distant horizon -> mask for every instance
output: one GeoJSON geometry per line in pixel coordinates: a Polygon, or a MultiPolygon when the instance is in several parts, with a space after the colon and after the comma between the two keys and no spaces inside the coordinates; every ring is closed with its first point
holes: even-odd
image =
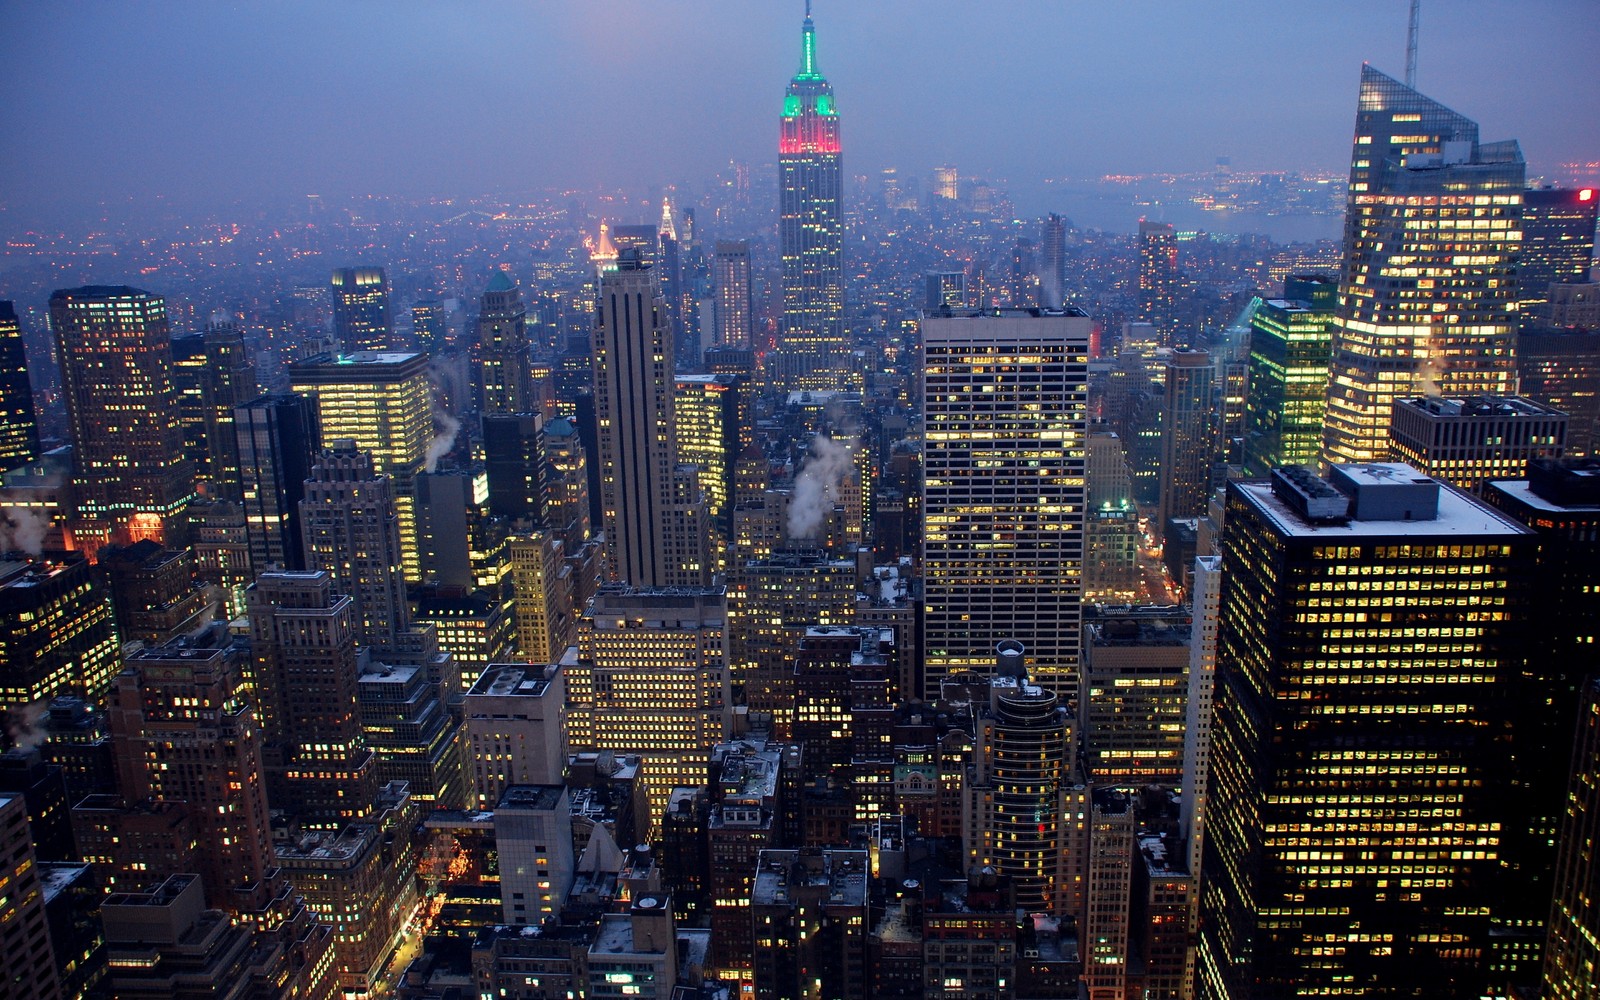
{"type": "MultiPolygon", "coordinates": [[[[147,6],[98,0],[66,8],[17,2],[0,9],[0,30],[14,43],[0,74],[0,130],[10,149],[0,162],[1,211],[17,219],[91,219],[101,203],[166,204],[185,212],[322,194],[326,196],[465,197],[501,190],[696,187],[732,160],[756,165],[773,161],[782,90],[798,62],[802,3],[741,4],[720,0],[590,6],[504,2],[323,8],[298,0],[230,8],[186,0],[147,6]]],[[[945,162],[1008,191],[1026,216],[1055,210],[1045,178],[1203,172],[1224,156],[1240,171],[1344,172],[1362,62],[1403,76],[1406,0],[1353,0],[1337,8],[1236,0],[1223,11],[1140,0],[1105,8],[1075,4],[978,8],[948,0],[853,5],[817,0],[818,68],[834,84],[842,123],[845,175],[873,175],[889,165],[915,177],[945,162]]],[[[1479,122],[1486,139],[1518,138],[1534,175],[1555,176],[1563,163],[1600,164],[1600,91],[1576,84],[1600,48],[1600,20],[1578,0],[1424,2],[1418,89],[1479,122]]]]}

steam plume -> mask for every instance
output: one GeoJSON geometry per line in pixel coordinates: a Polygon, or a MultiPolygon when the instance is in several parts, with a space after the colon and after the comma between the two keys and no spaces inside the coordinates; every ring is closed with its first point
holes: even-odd
{"type": "Polygon", "coordinates": [[[820,433],[812,438],[809,455],[795,481],[793,494],[788,508],[787,533],[789,540],[817,538],[824,519],[833,507],[839,484],[853,469],[854,438],[843,444],[820,433]]]}

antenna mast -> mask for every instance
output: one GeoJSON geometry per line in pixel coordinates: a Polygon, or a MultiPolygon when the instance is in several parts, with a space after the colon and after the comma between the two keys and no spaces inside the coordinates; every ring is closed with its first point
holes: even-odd
{"type": "Polygon", "coordinates": [[[1420,0],[1411,0],[1407,41],[1405,69],[1405,83],[1408,88],[1415,89],[1416,83],[1417,51],[1420,13],[1420,0]]]}

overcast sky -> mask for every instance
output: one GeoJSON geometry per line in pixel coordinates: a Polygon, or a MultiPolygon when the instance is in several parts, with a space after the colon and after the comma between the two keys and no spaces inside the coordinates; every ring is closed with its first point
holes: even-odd
{"type": "MultiPolygon", "coordinates": [[[[31,216],[47,205],[82,213],[100,199],[167,197],[177,204],[212,206],[264,196],[277,201],[309,193],[468,194],[610,184],[637,191],[668,182],[698,184],[732,159],[771,162],[783,89],[798,62],[801,0],[524,0],[516,2],[74,0],[0,0],[0,201],[31,216]]],[[[1206,169],[1222,154],[1238,169],[1345,170],[1361,62],[1402,77],[1408,0],[964,0],[816,0],[820,66],[837,89],[848,173],[872,173],[889,164],[915,175],[948,161],[967,175],[1007,181],[1021,194],[1044,177],[1206,169]]],[[[1480,122],[1484,139],[1519,138],[1535,174],[1570,161],[1600,161],[1600,4],[1593,0],[1424,0],[1418,89],[1480,122]]]]}

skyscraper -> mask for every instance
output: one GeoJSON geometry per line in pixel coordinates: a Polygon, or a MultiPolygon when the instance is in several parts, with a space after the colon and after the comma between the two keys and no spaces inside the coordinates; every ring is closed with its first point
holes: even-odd
{"type": "Polygon", "coordinates": [[[1600,899],[1594,891],[1600,876],[1600,773],[1600,678],[1590,680],[1583,688],[1577,733],[1571,764],[1570,790],[1559,834],[1559,861],[1543,974],[1544,996],[1557,1000],[1582,1000],[1600,991],[1600,899]]]}
{"type": "Polygon", "coordinates": [[[360,645],[391,645],[409,626],[409,610],[402,571],[403,558],[391,478],[375,471],[371,455],[356,449],[349,440],[337,440],[316,459],[299,508],[306,567],[330,573],[335,590],[350,597],[360,645]]]}
{"type": "Polygon", "coordinates": [[[172,348],[163,298],[127,286],[91,286],[54,292],[50,300],[51,324],[56,334],[64,388],[74,441],[74,478],[79,489],[79,519],[102,524],[111,541],[124,542],[151,538],[169,545],[182,545],[187,533],[187,509],[194,496],[193,467],[186,457],[173,376],[172,348]]]}
{"type": "Polygon", "coordinates": [[[1176,309],[1178,276],[1177,263],[1178,250],[1175,231],[1171,224],[1141,220],[1139,226],[1138,319],[1153,324],[1162,344],[1170,344],[1177,328],[1176,309]]]}
{"type": "Polygon", "coordinates": [[[1065,302],[1066,268],[1066,221],[1057,213],[1050,213],[1042,226],[1039,265],[1040,293],[1040,305],[1046,308],[1060,308],[1065,302]]]}
{"type": "Polygon", "coordinates": [[[1270,482],[1228,484],[1209,785],[1205,802],[1204,880],[1199,961],[1203,994],[1214,998],[1480,996],[1488,986],[1492,923],[1515,879],[1517,857],[1506,849],[1520,803],[1509,793],[1521,746],[1507,706],[1517,698],[1535,537],[1517,522],[1402,465],[1335,466],[1328,481],[1300,466],[1276,471],[1270,482]]]}
{"type": "Polygon", "coordinates": [[[298,393],[274,393],[256,398],[236,408],[234,424],[241,471],[242,491],[251,564],[256,574],[271,569],[304,569],[299,503],[304,495],[304,482],[309,478],[313,454],[321,448],[314,400],[298,393]]]}
{"type": "Polygon", "coordinates": [[[1195,517],[1204,514],[1210,492],[1211,466],[1215,436],[1213,432],[1213,407],[1217,368],[1208,352],[1202,350],[1180,349],[1173,352],[1165,366],[1165,397],[1162,415],[1162,453],[1160,469],[1160,507],[1158,533],[1164,536],[1172,519],[1195,517]]]}
{"type": "Polygon", "coordinates": [[[715,346],[750,348],[754,338],[754,304],[749,241],[731,241],[718,240],[715,245],[712,275],[715,291],[715,346]]]}
{"type": "Polygon", "coordinates": [[[39,454],[38,430],[24,344],[16,314],[10,301],[0,300],[0,472],[8,471],[33,461],[39,454]]]}
{"type": "Polygon", "coordinates": [[[1522,329],[1547,325],[1551,285],[1587,282],[1592,265],[1600,192],[1593,188],[1575,189],[1542,188],[1525,191],[1522,220],[1522,241],[1517,258],[1518,315],[1522,329]]]}
{"type": "Polygon", "coordinates": [[[359,351],[351,355],[317,355],[289,366],[292,391],[314,398],[323,443],[347,438],[370,455],[376,472],[389,476],[393,483],[408,582],[421,582],[417,559],[415,499],[413,493],[415,476],[426,468],[429,445],[433,439],[432,398],[427,357],[419,353],[359,351]]]}
{"type": "Polygon", "coordinates": [[[477,338],[473,351],[480,401],[480,412],[484,414],[520,413],[531,409],[532,393],[529,371],[529,348],[526,332],[526,310],[519,288],[507,272],[497,269],[481,296],[477,328],[477,338]]]}
{"type": "Polygon", "coordinates": [[[317,570],[262,573],[247,592],[252,662],[250,687],[260,709],[270,799],[308,827],[334,829],[368,814],[374,803],[377,789],[374,757],[366,743],[358,708],[359,663],[357,647],[358,623],[350,597],[334,593],[330,573],[317,570]]]}
{"type": "Polygon", "coordinates": [[[333,270],[330,282],[333,306],[334,335],[338,350],[347,353],[359,351],[384,351],[392,347],[393,329],[388,283],[383,268],[366,266],[333,270]]]}
{"type": "Polygon", "coordinates": [[[700,586],[710,582],[710,567],[706,550],[708,525],[695,467],[679,465],[674,398],[674,344],[652,271],[631,251],[623,252],[615,269],[601,274],[598,324],[595,333],[593,361],[604,528],[609,549],[609,578],[638,587],[700,586]]]}
{"type": "Polygon", "coordinates": [[[824,366],[844,348],[842,242],[842,179],[839,122],[832,89],[817,67],[815,27],[809,13],[803,22],[801,66],[788,86],[781,119],[779,153],[779,240],[782,265],[783,313],[778,344],[784,351],[802,355],[798,369],[808,373],[824,366]]]}
{"type": "Polygon", "coordinates": [[[1251,317],[1246,408],[1245,465],[1249,475],[1266,476],[1273,467],[1314,464],[1320,454],[1331,344],[1330,329],[1337,288],[1334,282],[1314,274],[1287,277],[1283,298],[1264,300],[1251,317]]]}
{"type": "Polygon", "coordinates": [[[1477,124],[1370,67],[1363,65],[1346,214],[1343,270],[1333,330],[1333,351],[1322,459],[1327,464],[1382,460],[1387,453],[1387,433],[1394,400],[1409,395],[1507,395],[1515,390],[1514,345],[1517,293],[1515,264],[1520,238],[1525,163],[1516,142],[1479,143],[1477,124]]]}
{"type": "Polygon", "coordinates": [[[926,317],[923,327],[925,363],[924,541],[926,697],[935,697],[947,674],[989,665],[996,642],[1009,637],[1023,643],[1032,659],[1034,680],[1071,702],[1079,661],[1085,511],[1087,354],[1092,321],[1079,310],[1033,310],[946,312],[926,317]]]}

